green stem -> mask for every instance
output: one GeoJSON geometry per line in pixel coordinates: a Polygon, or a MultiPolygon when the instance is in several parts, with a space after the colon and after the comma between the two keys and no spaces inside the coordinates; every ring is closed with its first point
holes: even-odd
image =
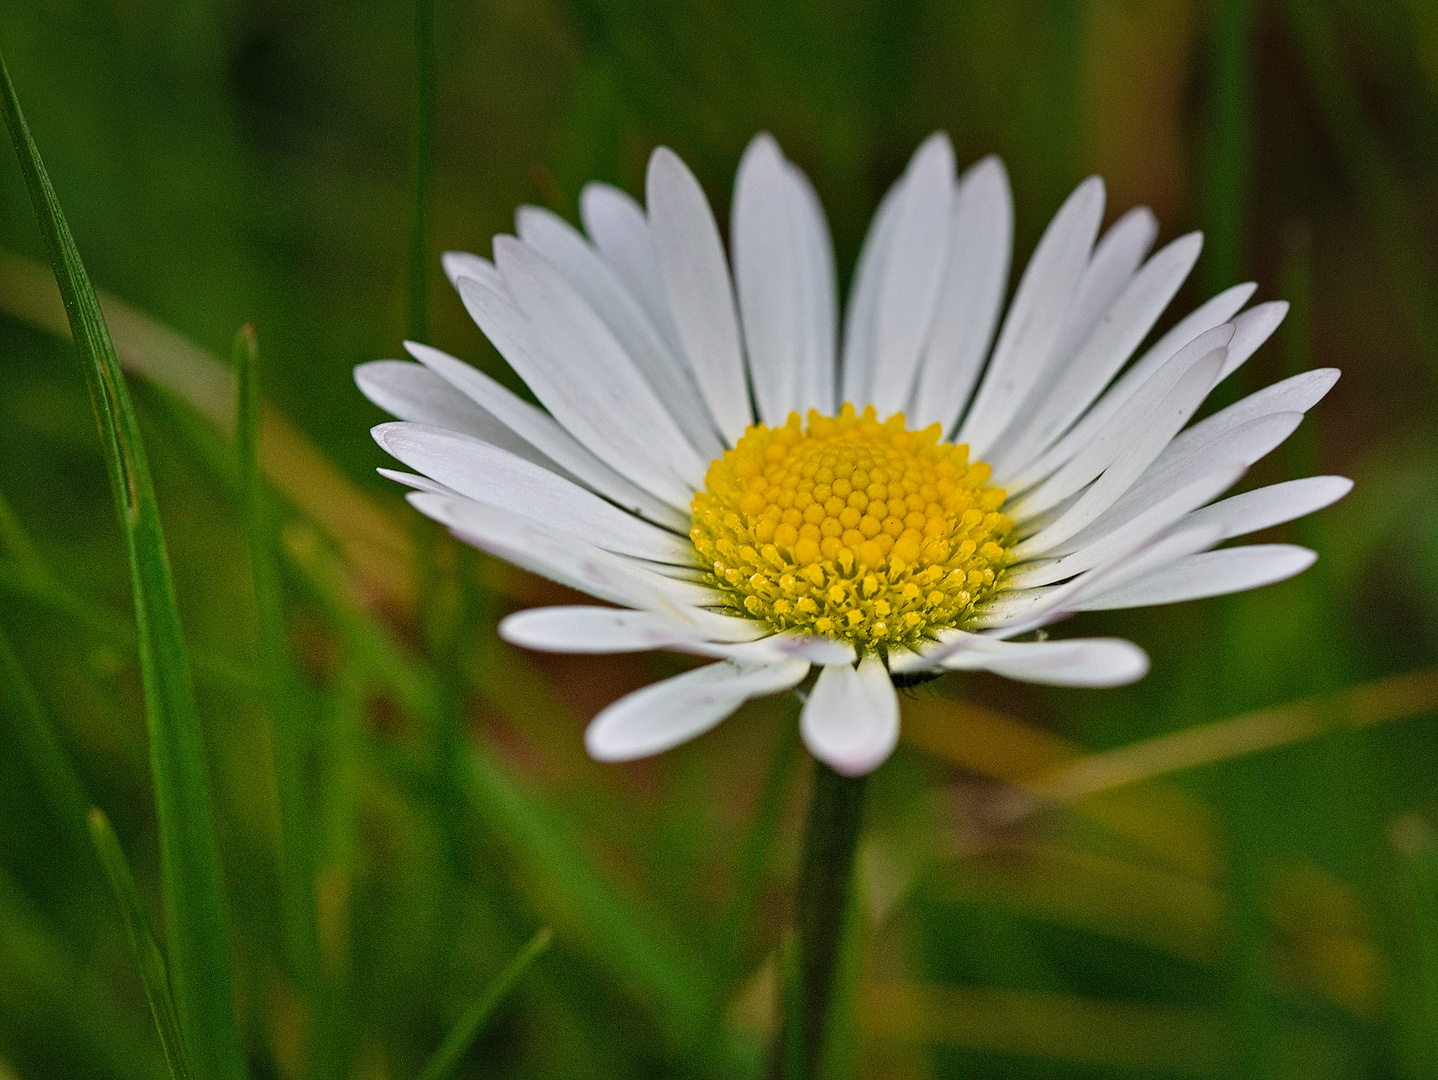
{"type": "Polygon", "coordinates": [[[845,777],[816,760],[797,896],[798,978],[797,1013],[786,1020],[791,1032],[797,1025],[802,1080],[809,1080],[820,1075],[846,914],[861,823],[867,777],[845,777]]]}

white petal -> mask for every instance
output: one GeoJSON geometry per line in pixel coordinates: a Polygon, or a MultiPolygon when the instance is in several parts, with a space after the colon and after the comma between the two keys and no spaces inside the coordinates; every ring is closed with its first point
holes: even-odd
{"type": "Polygon", "coordinates": [[[375,469],[377,473],[386,478],[405,485],[414,490],[433,493],[450,497],[454,497],[458,494],[451,489],[424,476],[382,467],[375,469]]]}
{"type": "Polygon", "coordinates": [[[792,223],[786,162],[775,140],[765,132],[753,138],[740,161],[734,188],[730,229],[735,283],[755,400],[760,421],[770,425],[782,425],[797,403],[801,331],[800,322],[801,288],[799,239],[792,223]]]}
{"type": "Polygon", "coordinates": [[[1055,357],[1061,362],[1080,348],[1099,320],[1123,291],[1151,248],[1158,231],[1157,219],[1148,207],[1140,206],[1129,210],[1110,226],[1098,240],[1076,291],[1054,352],[1055,357]]]}
{"type": "Polygon", "coordinates": [[[654,326],[675,354],[682,357],[683,351],[668,303],[648,223],[643,210],[636,201],[624,192],[607,184],[590,182],[582,189],[580,200],[581,218],[586,232],[608,265],[648,314],[654,326]]]}
{"type": "Polygon", "coordinates": [[[1070,195],[1046,230],[1024,272],[995,347],[992,359],[959,432],[958,441],[969,444],[972,457],[983,458],[1045,374],[1078,284],[1086,268],[1103,211],[1104,187],[1097,177],[1089,177],[1070,195]]]}
{"type": "Polygon", "coordinates": [[[573,227],[549,210],[526,205],[517,212],[519,237],[559,271],[610,330],[657,395],[678,422],[687,440],[705,457],[713,459],[724,449],[685,361],[662,337],[646,312],[605,261],[573,227]]]}
{"type": "Polygon", "coordinates": [[[1195,511],[1183,519],[1183,526],[1218,524],[1224,528],[1226,537],[1237,537],[1305,516],[1339,500],[1352,489],[1353,482],[1346,478],[1334,476],[1315,476],[1281,483],[1249,491],[1195,511]]]}
{"type": "Polygon", "coordinates": [[[571,369],[577,357],[557,357],[540,329],[513,304],[474,280],[461,279],[459,289],[466,307],[481,329],[552,415],[565,428],[594,455],[640,487],[679,510],[687,510],[694,489],[657,458],[653,443],[644,443],[649,431],[637,431],[629,422],[616,384],[600,379],[596,384],[575,380],[571,369]]]}
{"type": "Polygon", "coordinates": [[[657,754],[708,731],[748,699],[788,689],[804,679],[810,666],[803,661],[793,660],[757,667],[725,661],[699,668],[638,690],[603,710],[591,723],[585,733],[585,745],[591,756],[600,761],[626,761],[657,754]]]}
{"type": "Polygon", "coordinates": [[[354,372],[355,381],[367,398],[399,419],[441,427],[485,441],[547,468],[556,468],[551,460],[437,374],[420,364],[406,361],[382,360],[358,365],[354,372]]]}
{"type": "Polygon", "coordinates": [[[951,232],[955,173],[953,147],[946,133],[932,134],[916,151],[906,171],[903,191],[896,206],[893,233],[886,253],[878,295],[873,380],[865,397],[883,417],[903,409],[909,400],[923,349],[928,339],[945,274],[951,232]]]}
{"type": "Polygon", "coordinates": [[[442,254],[442,265],[451,285],[457,289],[460,278],[468,278],[480,281],[490,287],[502,292],[504,288],[502,278],[493,263],[484,258],[469,252],[449,251],[442,254]]]}
{"type": "Polygon", "coordinates": [[[1023,558],[1039,556],[1073,536],[1096,519],[1119,499],[1149,467],[1177,432],[1191,417],[1213,386],[1224,357],[1223,349],[1218,349],[1191,366],[1151,412],[1138,420],[1130,439],[1113,461],[1079,499],[1055,521],[1014,548],[1015,556],[1023,558]]]}
{"type": "Polygon", "coordinates": [[[859,410],[866,403],[876,361],[878,307],[887,255],[895,230],[898,211],[906,177],[902,177],[893,184],[880,202],[860,250],[853,275],[845,313],[839,401],[854,403],[859,410]]]}
{"type": "Polygon", "coordinates": [[[645,453],[650,469],[670,472],[692,488],[702,487],[708,462],[701,458],[676,420],[619,341],[579,293],[544,258],[514,237],[498,236],[494,239],[496,263],[518,308],[529,321],[535,335],[559,364],[547,374],[568,384],[583,397],[592,414],[605,420],[611,440],[625,445],[633,457],[645,453]]]}
{"type": "Polygon", "coordinates": [[[1151,329],[1192,269],[1202,245],[1201,235],[1193,232],[1162,249],[1132,278],[1102,317],[1072,359],[1065,361],[1034,412],[1004,445],[993,464],[998,484],[1031,461],[1063,433],[1089,407],[1151,329]]]}
{"type": "Polygon", "coordinates": [[[462,498],[419,492],[408,495],[408,501],[423,513],[449,527],[458,538],[526,570],[611,603],[686,616],[689,609],[713,604],[718,598],[713,589],[660,575],[637,561],[577,540],[573,535],[511,512],[462,498]]]}
{"type": "Polygon", "coordinates": [[[801,281],[800,319],[802,351],[800,359],[798,408],[804,412],[813,407],[826,416],[837,412],[836,351],[837,317],[837,289],[833,248],[829,228],[818,197],[809,181],[795,165],[787,166],[790,210],[799,245],[801,281]]]}
{"type": "Polygon", "coordinates": [[[579,442],[549,415],[525,401],[473,366],[431,347],[406,341],[406,349],[419,361],[472,400],[547,458],[594,490],[621,506],[658,523],[682,530],[689,527],[688,506],[678,507],[660,500],[621,474],[579,442]]]}
{"type": "Polygon", "coordinates": [[[1013,237],[1013,205],[1007,175],[998,157],[987,157],[968,169],[956,185],[949,253],[939,304],[919,372],[910,418],[917,429],[938,421],[946,434],[952,430],[974,385],[993,336],[1009,274],[1013,237]]]}
{"type": "Polygon", "coordinates": [[[1035,463],[1010,482],[1019,491],[1054,471],[1081,449],[1129,397],[1185,346],[1204,333],[1228,321],[1247,301],[1257,287],[1252,282],[1232,287],[1217,295],[1183,319],[1164,335],[1106,391],[1081,420],[1035,463]]]}
{"type": "Polygon", "coordinates": [[[856,668],[846,663],[823,667],[801,714],[801,735],[806,746],[815,757],[843,775],[856,776],[871,772],[891,754],[897,742],[899,731],[898,701],[887,670],[877,657],[869,655],[856,668]]]}
{"type": "Polygon", "coordinates": [[[918,672],[943,670],[944,662],[956,652],[969,647],[974,641],[993,640],[982,635],[956,629],[940,630],[936,640],[921,641],[915,649],[891,653],[888,658],[888,666],[891,674],[900,675],[918,672]]]}
{"type": "Polygon", "coordinates": [[[539,651],[562,653],[617,653],[669,648],[695,642],[697,638],[738,642],[751,641],[768,634],[767,628],[751,620],[714,615],[700,627],[667,613],[595,606],[555,606],[529,609],[512,614],[500,622],[498,630],[501,637],[512,644],[539,651]]]}
{"type": "Polygon", "coordinates": [[[1222,468],[1179,489],[1146,511],[1115,529],[1100,533],[1088,528],[1052,553],[1063,556],[1029,569],[1021,566],[1010,572],[1008,580],[1013,588],[1031,588],[1064,580],[1076,574],[1108,563],[1117,551],[1131,549],[1133,542],[1153,537],[1183,518],[1185,525],[1208,523],[1194,520],[1198,516],[1182,517],[1235,484],[1245,471],[1243,466],[1234,465],[1222,468]]]}
{"type": "Polygon", "coordinates": [[[732,442],[738,439],[752,420],[732,288],[719,233],[703,190],[685,164],[667,147],[658,147],[650,157],[646,181],[650,229],[667,299],[677,331],[698,385],[723,437],[732,442]]]}
{"type": "Polygon", "coordinates": [[[372,429],[377,443],[395,458],[467,498],[532,519],[613,552],[659,562],[693,564],[696,558],[691,541],[632,515],[549,470],[479,440],[442,429],[410,423],[388,423],[372,429]]]}
{"type": "Polygon", "coordinates": [[[1289,310],[1289,304],[1285,301],[1273,301],[1258,305],[1235,320],[1237,328],[1234,339],[1230,346],[1230,354],[1220,377],[1220,381],[1226,378],[1249,358],[1272,334],[1282,322],[1289,310]]]}
{"type": "Polygon", "coordinates": [[[1102,688],[1126,685],[1142,678],[1150,669],[1147,654],[1135,644],[1122,639],[1100,638],[1037,642],[999,642],[984,638],[980,647],[958,651],[942,664],[948,670],[986,670],[1015,680],[1061,686],[1102,688]]]}
{"type": "Polygon", "coordinates": [[[1318,557],[1311,550],[1291,545],[1255,545],[1204,552],[1187,557],[1127,585],[1089,597],[1081,605],[1081,610],[1103,610],[1164,604],[1215,596],[1251,589],[1286,579],[1308,568],[1318,557]]]}
{"type": "Polygon", "coordinates": [[[1010,501],[1005,511],[1016,520],[1024,522],[1059,505],[1090,482],[1119,455],[1145,420],[1153,415],[1153,410],[1195,365],[1226,345],[1232,334],[1231,324],[1212,329],[1191,342],[1125,402],[1074,456],[1036,489],[1010,501]]]}
{"type": "Polygon", "coordinates": [[[1289,378],[1254,394],[1186,430],[1174,439],[1149,469],[1105,516],[1112,521],[1122,521],[1141,511],[1170,490],[1223,463],[1253,464],[1283,442],[1300,425],[1304,412],[1324,396],[1336,381],[1339,373],[1333,369],[1320,369],[1289,378]]]}
{"type": "Polygon", "coordinates": [[[975,626],[988,629],[997,636],[1012,637],[1038,629],[1068,616],[1081,608],[1087,598],[1127,583],[1184,557],[1206,549],[1222,541],[1222,529],[1217,526],[1202,526],[1194,528],[1169,532],[1156,539],[1135,539],[1110,555],[1109,561],[1062,584],[1003,592],[987,604],[974,621],[975,626]]]}
{"type": "Polygon", "coordinates": [[[1254,393],[1195,425],[1175,440],[1169,456],[1179,456],[1194,446],[1215,444],[1228,433],[1256,418],[1284,412],[1305,413],[1326,395],[1339,378],[1338,369],[1327,368],[1308,371],[1281,381],[1254,393]]]}

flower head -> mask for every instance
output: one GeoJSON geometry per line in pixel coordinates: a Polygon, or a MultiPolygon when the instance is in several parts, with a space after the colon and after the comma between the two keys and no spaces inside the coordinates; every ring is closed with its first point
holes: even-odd
{"type": "Polygon", "coordinates": [[[819,668],[800,721],[807,747],[841,773],[871,771],[891,752],[899,732],[893,677],[971,668],[1058,686],[1116,686],[1142,677],[1148,658],[1135,644],[1115,639],[1012,641],[1078,611],[1166,603],[1253,588],[1301,572],[1315,555],[1287,544],[1216,548],[1220,542],[1315,511],[1347,493],[1347,479],[1315,476],[1212,502],[1285,438],[1338,377],[1332,369],[1299,374],[1190,425],[1208,393],[1273,333],[1287,307],[1274,301],[1243,310],[1255,287],[1240,284],[1209,300],[1132,359],[1197,259],[1201,238],[1191,233],[1149,256],[1158,223],[1140,207],[1099,235],[1105,189],[1095,177],[1076,188],[1044,233],[1006,309],[1013,208],[1003,165],[988,157],[958,176],[947,137],[929,138],[882,202],[861,252],[840,335],[833,256],[826,222],[812,187],[767,135],[757,136],[738,166],[727,256],[702,188],[672,151],[656,149],[647,171],[647,210],[613,187],[591,183],[581,197],[585,236],[550,212],[522,207],[516,236],[495,237],[493,260],[450,252],[444,264],[468,311],[544,407],[534,407],[466,363],[419,344],[406,345],[416,362],[380,361],[356,369],[361,390],[400,420],[374,429],[379,444],[416,473],[384,472],[414,489],[409,501],[471,544],[614,605],[522,610],[500,624],[505,639],[534,649],[599,653],[671,648],[718,660],[628,695],[596,716],[585,737],[593,756],[616,761],[656,753],[706,731],[749,698],[794,687],[819,668]]]}

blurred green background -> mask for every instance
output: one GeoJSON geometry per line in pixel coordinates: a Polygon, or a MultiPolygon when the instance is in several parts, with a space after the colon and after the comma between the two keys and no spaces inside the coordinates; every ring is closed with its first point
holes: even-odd
{"type": "MultiPolygon", "coordinates": [[[[1123,634],[1151,651],[1153,673],[1122,691],[1059,691],[950,675],[905,703],[906,746],[878,773],[861,858],[861,931],[849,952],[844,1073],[875,1077],[1438,1078],[1438,130],[1438,5],[1429,0],[875,0],[736,2],[436,0],[435,169],[428,242],[429,339],[517,386],[438,273],[442,249],[487,250],[526,201],[575,219],[579,187],[595,178],[640,192],[647,153],[666,142],[689,162],[722,209],[744,144],[767,128],[812,178],[827,207],[845,280],[875,204],[925,134],[947,129],[964,163],[997,151],[1014,181],[1021,260],[1069,188],[1091,171],[1108,181],[1110,216],[1147,202],[1170,237],[1202,227],[1208,248],[1167,321],[1240,279],[1294,305],[1286,324],[1236,378],[1247,391],[1313,365],[1343,368],[1337,389],[1245,484],[1332,471],[1358,480],[1347,501],[1273,534],[1318,548],[1321,562],[1295,581],[1220,601],[1081,617],[1058,634],[1123,634]]],[[[397,355],[410,322],[409,258],[414,213],[415,5],[400,1],[9,0],[0,10],[0,43],[86,263],[110,310],[152,457],[204,723],[234,935],[237,1009],[253,1077],[409,1080],[476,996],[542,924],[557,938],[484,1030],[455,1075],[480,1077],[763,1077],[807,775],[780,702],[755,702],[710,735],[648,763],[601,767],[582,754],[582,724],[607,701],[685,663],[675,657],[541,658],[498,643],[493,624],[516,606],[567,594],[459,547],[402,504],[366,431],[381,418],[350,380],[356,362],[397,355]],[[258,677],[259,635],[227,426],[229,342],[245,321],[259,332],[294,681],[282,708],[301,736],[307,828],[296,867],[278,861],[273,726],[258,677]]],[[[0,168],[0,627],[92,798],[109,813],[159,922],[158,856],[128,578],[90,407],[67,336],[19,170],[0,168]]],[[[161,1077],[165,1063],[114,905],[90,853],[58,826],[12,724],[0,724],[0,1078],[161,1077]]],[[[21,709],[13,678],[0,709],[21,709]]]]}

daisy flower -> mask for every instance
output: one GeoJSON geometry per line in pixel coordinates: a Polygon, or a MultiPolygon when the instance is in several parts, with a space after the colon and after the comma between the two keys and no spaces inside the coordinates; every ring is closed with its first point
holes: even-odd
{"type": "Polygon", "coordinates": [[[818,670],[801,712],[802,739],[814,756],[846,776],[870,772],[892,752],[899,734],[896,683],[950,670],[985,670],[1014,679],[1067,686],[1115,686],[1141,678],[1149,661],[1137,645],[1118,639],[1017,640],[1075,612],[1159,604],[1241,591],[1289,577],[1312,563],[1315,553],[1283,543],[1219,548],[1222,541],[1307,514],[1343,496],[1350,481],[1316,476],[1213,501],[1287,437],[1338,377],[1330,368],[1299,374],[1190,424],[1208,394],[1270,336],[1287,311],[1280,301],[1245,308],[1256,286],[1240,284],[1208,300],[1133,358],[1196,261],[1202,238],[1189,233],[1150,255],[1158,224],[1146,207],[1127,212],[1101,235],[1105,188],[1096,176],[1077,186],[1046,229],[1005,308],[1012,248],[1012,200],[1003,164],[990,156],[957,175],[951,141],[939,133],[926,140],[879,206],[859,257],[841,327],[830,233],[813,187],[767,134],[754,138],[738,166],[726,248],[701,186],[673,151],[659,147],[648,162],[645,207],[611,186],[590,183],[581,194],[582,233],[545,209],[521,207],[515,235],[494,238],[492,259],[449,252],[443,265],[472,317],[541,404],[531,405],[471,365],[419,343],[405,345],[414,361],[377,361],[357,368],[359,388],[398,420],[373,429],[380,446],[414,472],[380,471],[412,488],[408,501],[473,546],[616,606],[539,607],[508,616],[499,627],[505,640],[533,649],[583,654],[672,649],[717,661],[641,689],[601,711],[585,733],[591,755],[610,762],[654,754],[705,732],[750,698],[796,688],[818,670]]]}

